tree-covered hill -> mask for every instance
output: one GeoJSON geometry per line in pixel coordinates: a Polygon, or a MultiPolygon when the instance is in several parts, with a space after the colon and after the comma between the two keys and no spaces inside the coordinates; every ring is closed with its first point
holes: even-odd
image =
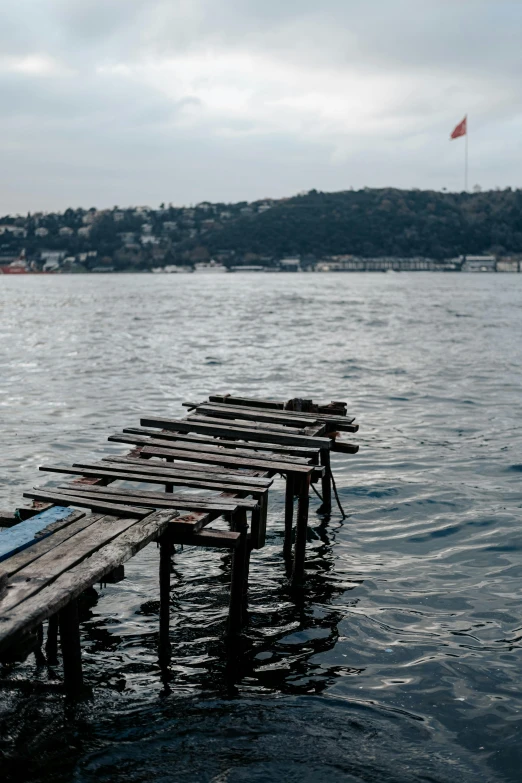
{"type": "Polygon", "coordinates": [[[443,259],[463,254],[476,254],[489,251],[500,254],[522,253],[522,190],[506,190],[465,194],[445,193],[430,191],[387,189],[365,189],[358,191],[324,193],[313,190],[306,194],[273,202],[269,210],[239,217],[205,234],[198,241],[214,254],[221,249],[233,249],[237,254],[252,253],[276,257],[292,254],[313,254],[317,256],[345,254],[367,257],[388,256],[411,257],[420,256],[443,259]]]}

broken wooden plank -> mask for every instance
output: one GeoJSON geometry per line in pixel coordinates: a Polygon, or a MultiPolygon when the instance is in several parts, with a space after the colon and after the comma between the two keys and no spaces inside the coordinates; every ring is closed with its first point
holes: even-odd
{"type": "Polygon", "coordinates": [[[159,511],[149,515],[140,521],[136,522],[126,531],[115,538],[98,551],[56,578],[54,582],[45,587],[18,606],[8,612],[0,612],[0,651],[11,645],[18,635],[28,632],[44,620],[55,613],[87,588],[99,581],[109,572],[129,559],[150,542],[158,537],[177,516],[176,512],[159,511]]]}
{"type": "Polygon", "coordinates": [[[141,425],[147,427],[160,427],[164,429],[183,432],[192,432],[221,437],[231,437],[249,441],[318,448],[331,448],[331,442],[329,438],[305,436],[278,432],[270,432],[250,427],[238,427],[235,422],[227,425],[220,420],[219,424],[209,422],[208,417],[201,417],[201,421],[190,418],[186,419],[170,419],[159,417],[142,417],[140,421],[141,425]]]}

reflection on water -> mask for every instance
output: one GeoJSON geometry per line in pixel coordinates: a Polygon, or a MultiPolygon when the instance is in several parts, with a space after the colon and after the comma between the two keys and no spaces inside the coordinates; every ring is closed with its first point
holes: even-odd
{"type": "Polygon", "coordinates": [[[126,580],[99,590],[82,606],[85,675],[93,689],[93,701],[65,709],[60,695],[42,688],[54,676],[30,658],[0,676],[36,678],[41,689],[0,693],[1,758],[8,777],[38,781],[200,780],[205,781],[451,781],[519,780],[519,750],[522,563],[520,529],[522,278],[515,275],[352,275],[191,276],[120,276],[1,280],[0,409],[4,462],[0,487],[0,506],[14,508],[25,488],[43,481],[37,464],[121,451],[104,437],[147,412],[178,415],[184,399],[202,398],[212,391],[231,391],[245,395],[347,399],[360,424],[358,456],[335,455],[334,467],[347,520],[310,518],[306,589],[301,596],[289,591],[282,552],[283,484],[271,492],[268,545],[252,557],[249,626],[237,650],[224,643],[230,564],[228,554],[186,548],[175,553],[172,565],[172,665],[167,677],[158,667],[158,550],[150,545],[126,566],[126,580]]]}

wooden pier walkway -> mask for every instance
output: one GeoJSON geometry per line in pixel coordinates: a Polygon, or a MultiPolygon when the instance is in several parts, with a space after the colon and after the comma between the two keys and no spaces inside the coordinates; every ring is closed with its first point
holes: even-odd
{"type": "MultiPolygon", "coordinates": [[[[347,414],[345,403],[334,402],[323,406],[299,398],[286,403],[213,394],[204,403],[185,403],[190,415],[180,420],[145,414],[137,427],[130,427],[110,436],[109,441],[134,446],[125,456],[109,456],[93,462],[41,466],[40,470],[74,477],[56,486],[37,487],[23,494],[34,501],[32,507],[20,509],[15,517],[23,520],[0,532],[0,658],[21,645],[33,650],[41,661],[55,666],[60,638],[66,692],[73,696],[82,691],[83,683],[77,598],[96,582],[113,582],[123,578],[123,564],[151,541],[160,543],[159,582],[160,604],[159,661],[164,668],[170,661],[169,621],[170,565],[175,544],[229,549],[232,555],[228,632],[232,637],[240,632],[246,617],[250,552],[265,545],[269,489],[276,474],[286,479],[284,554],[292,564],[291,584],[298,589],[304,584],[310,485],[321,482],[321,513],[330,514],[332,505],[331,451],[354,455],[359,447],[340,439],[340,432],[355,433],[359,428],[347,414]],[[228,521],[229,530],[209,527],[219,517],[228,521]],[[48,621],[44,646],[43,622],[48,621]]],[[[12,525],[14,516],[6,513],[3,523],[12,525]]]]}

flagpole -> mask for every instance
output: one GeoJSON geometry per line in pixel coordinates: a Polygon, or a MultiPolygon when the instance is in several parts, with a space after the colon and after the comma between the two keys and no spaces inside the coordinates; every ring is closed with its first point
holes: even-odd
{"type": "Polygon", "coordinates": [[[468,117],[466,113],[466,123],[465,146],[465,192],[468,193],[468,144],[469,128],[468,117]]]}

